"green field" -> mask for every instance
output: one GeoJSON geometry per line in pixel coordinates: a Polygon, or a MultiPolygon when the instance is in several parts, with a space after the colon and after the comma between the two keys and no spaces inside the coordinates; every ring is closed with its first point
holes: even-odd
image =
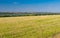
{"type": "Polygon", "coordinates": [[[50,16],[47,15],[45,16],[32,16],[18,17],[1,17],[0,20],[0,38],[51,38],[55,35],[53,34],[56,34],[60,32],[60,15],[48,15],[50,16]]]}

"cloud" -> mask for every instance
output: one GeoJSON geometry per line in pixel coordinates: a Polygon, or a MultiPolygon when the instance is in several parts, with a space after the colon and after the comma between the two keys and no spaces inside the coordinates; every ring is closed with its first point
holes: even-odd
{"type": "Polygon", "coordinates": [[[18,2],[13,2],[13,4],[18,4],[18,2]]]}

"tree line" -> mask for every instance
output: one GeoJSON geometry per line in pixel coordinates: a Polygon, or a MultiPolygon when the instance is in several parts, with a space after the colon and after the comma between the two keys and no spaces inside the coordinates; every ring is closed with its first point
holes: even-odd
{"type": "Polygon", "coordinates": [[[60,13],[56,13],[48,12],[0,12],[0,17],[10,17],[21,16],[35,16],[46,15],[60,15],[60,13]]]}

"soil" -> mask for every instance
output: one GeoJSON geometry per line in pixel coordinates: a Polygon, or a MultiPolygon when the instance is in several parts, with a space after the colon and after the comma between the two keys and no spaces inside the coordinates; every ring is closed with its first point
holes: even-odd
{"type": "Polygon", "coordinates": [[[53,38],[60,38],[60,33],[55,35],[54,34],[53,38]]]}

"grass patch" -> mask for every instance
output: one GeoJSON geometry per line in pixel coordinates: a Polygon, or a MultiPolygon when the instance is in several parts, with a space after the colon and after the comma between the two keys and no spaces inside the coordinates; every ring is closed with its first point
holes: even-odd
{"type": "Polygon", "coordinates": [[[33,16],[19,17],[12,17],[0,18],[0,38],[52,38],[52,36],[56,33],[60,32],[60,15],[48,15],[50,16],[47,15],[45,16],[33,16]]]}

